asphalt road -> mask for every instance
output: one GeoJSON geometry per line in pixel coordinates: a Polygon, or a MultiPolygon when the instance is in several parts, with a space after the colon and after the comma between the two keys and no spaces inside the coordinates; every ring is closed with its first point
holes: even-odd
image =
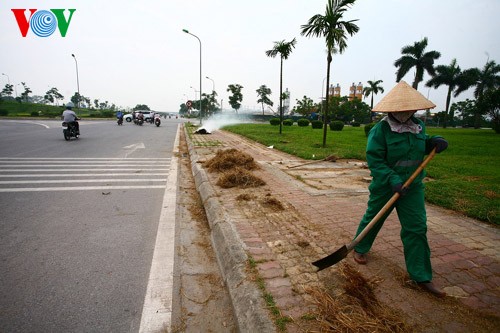
{"type": "Polygon", "coordinates": [[[0,332],[138,332],[159,222],[177,127],[181,120],[163,119],[160,128],[150,124],[139,126],[128,123],[118,127],[115,121],[80,121],[81,138],[64,141],[60,120],[0,120],[0,332]]]}

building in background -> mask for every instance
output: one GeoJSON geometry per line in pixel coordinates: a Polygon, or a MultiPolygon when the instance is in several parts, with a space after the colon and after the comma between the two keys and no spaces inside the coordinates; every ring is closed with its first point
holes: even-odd
{"type": "Polygon", "coordinates": [[[289,114],[290,110],[290,93],[287,87],[285,91],[285,92],[282,93],[286,96],[283,100],[283,114],[289,114]]]}
{"type": "Polygon", "coordinates": [[[354,82],[353,82],[349,90],[349,99],[350,101],[356,98],[361,100],[362,98],[363,86],[361,82],[359,82],[357,86],[356,86],[354,82]]]}

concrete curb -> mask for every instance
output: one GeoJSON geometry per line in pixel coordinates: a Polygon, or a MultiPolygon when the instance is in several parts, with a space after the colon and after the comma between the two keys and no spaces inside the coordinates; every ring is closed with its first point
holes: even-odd
{"type": "Polygon", "coordinates": [[[261,292],[254,282],[249,281],[246,274],[246,268],[248,257],[244,249],[244,244],[239,237],[232,221],[218,199],[215,190],[209,181],[208,176],[198,162],[199,158],[185,128],[184,130],[192,165],[192,172],[195,180],[195,184],[204,205],[211,231],[211,239],[220,270],[226,283],[230,296],[239,332],[275,332],[276,328],[267,311],[265,303],[261,292]]]}

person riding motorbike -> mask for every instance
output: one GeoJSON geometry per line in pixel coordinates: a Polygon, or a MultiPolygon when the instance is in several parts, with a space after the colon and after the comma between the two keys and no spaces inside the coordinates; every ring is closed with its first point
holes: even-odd
{"type": "Polygon", "coordinates": [[[116,115],[117,119],[118,126],[119,124],[120,126],[123,122],[123,118],[124,116],[122,111],[118,111],[116,115]]]}
{"type": "Polygon", "coordinates": [[[79,123],[76,121],[80,119],[72,109],[75,105],[71,102],[66,103],[66,108],[63,112],[61,117],[65,123],[66,122],[69,126],[74,126],[76,130],[76,134],[80,136],[79,127],[79,123]]]}
{"type": "Polygon", "coordinates": [[[139,111],[136,115],[136,118],[141,121],[144,121],[144,117],[143,113],[139,111]]]}

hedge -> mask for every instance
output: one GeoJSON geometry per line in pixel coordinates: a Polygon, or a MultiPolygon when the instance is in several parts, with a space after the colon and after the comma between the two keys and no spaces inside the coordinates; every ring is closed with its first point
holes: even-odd
{"type": "Polygon", "coordinates": [[[301,118],[297,120],[297,123],[299,127],[305,127],[309,126],[310,121],[308,119],[304,118],[301,118]]]}
{"type": "Polygon", "coordinates": [[[341,121],[332,121],[330,124],[330,129],[333,131],[342,131],[343,127],[344,127],[344,123],[341,121]]]}

